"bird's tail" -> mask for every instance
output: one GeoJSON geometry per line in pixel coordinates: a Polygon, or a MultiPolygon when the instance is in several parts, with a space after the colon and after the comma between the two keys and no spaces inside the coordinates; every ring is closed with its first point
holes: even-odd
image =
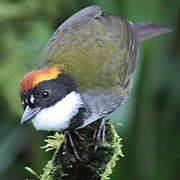
{"type": "Polygon", "coordinates": [[[143,41],[150,38],[157,36],[161,34],[170,32],[172,31],[168,26],[164,24],[148,23],[138,23],[140,24],[136,24],[135,27],[139,42],[143,41]]]}

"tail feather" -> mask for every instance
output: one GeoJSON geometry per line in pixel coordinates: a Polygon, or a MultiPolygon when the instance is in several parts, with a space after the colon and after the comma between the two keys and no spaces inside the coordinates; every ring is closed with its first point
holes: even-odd
{"type": "Polygon", "coordinates": [[[140,42],[153,37],[156,36],[161,35],[159,34],[167,33],[172,31],[168,26],[164,24],[148,23],[138,23],[140,24],[136,24],[135,27],[139,42],[140,42]]]}

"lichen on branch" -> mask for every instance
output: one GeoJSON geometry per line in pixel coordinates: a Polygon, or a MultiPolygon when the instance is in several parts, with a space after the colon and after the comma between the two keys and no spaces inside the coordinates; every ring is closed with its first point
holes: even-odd
{"type": "Polygon", "coordinates": [[[116,132],[112,124],[109,120],[106,120],[105,142],[103,145],[102,141],[99,141],[97,150],[95,153],[93,152],[95,144],[93,137],[94,130],[98,126],[99,120],[85,127],[78,130],[78,132],[84,140],[80,140],[77,136],[72,133],[72,138],[74,142],[76,150],[81,158],[81,162],[76,158],[72,149],[68,141],[67,144],[66,151],[64,151],[63,144],[57,149],[52,158],[47,164],[44,169],[44,173],[41,176],[41,180],[85,180],[83,179],[90,180],[103,180],[108,179],[108,177],[112,172],[113,168],[118,160],[119,156],[123,156],[121,149],[122,145],[121,143],[121,139],[116,132]]]}

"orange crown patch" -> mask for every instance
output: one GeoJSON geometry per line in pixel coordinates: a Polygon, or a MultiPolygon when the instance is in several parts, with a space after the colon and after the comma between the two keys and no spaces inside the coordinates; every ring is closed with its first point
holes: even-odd
{"type": "Polygon", "coordinates": [[[44,81],[50,80],[52,79],[56,79],[59,73],[61,73],[56,69],[58,68],[52,67],[54,68],[46,67],[45,68],[38,70],[34,70],[28,73],[21,79],[20,84],[20,91],[21,93],[26,91],[32,88],[33,88],[41,82],[44,81]]]}

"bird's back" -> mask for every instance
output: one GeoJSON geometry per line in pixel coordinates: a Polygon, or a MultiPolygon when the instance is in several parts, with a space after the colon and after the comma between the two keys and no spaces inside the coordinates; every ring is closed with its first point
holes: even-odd
{"type": "Polygon", "coordinates": [[[116,15],[108,13],[102,13],[101,9],[97,6],[91,6],[82,10],[71,17],[58,28],[43,50],[38,61],[38,68],[41,68],[45,66],[56,66],[63,72],[71,77],[75,82],[77,86],[77,91],[81,94],[87,110],[85,116],[86,120],[84,126],[100,118],[113,111],[123,103],[130,93],[131,85],[131,76],[137,63],[138,55],[138,43],[141,41],[168,31],[170,29],[161,25],[145,23],[136,25],[129,21],[121,18],[116,15]]]}
{"type": "Polygon", "coordinates": [[[106,89],[104,90],[115,92],[116,90],[116,86],[122,87],[126,86],[132,73],[134,70],[138,54],[137,39],[134,26],[131,22],[123,19],[116,15],[102,12],[100,8],[96,6],[92,6],[81,11],[69,19],[58,28],[42,52],[39,61],[39,69],[46,65],[53,66],[60,66],[66,74],[70,75],[75,81],[79,91],[83,92],[90,89],[101,88],[106,89]]]}

